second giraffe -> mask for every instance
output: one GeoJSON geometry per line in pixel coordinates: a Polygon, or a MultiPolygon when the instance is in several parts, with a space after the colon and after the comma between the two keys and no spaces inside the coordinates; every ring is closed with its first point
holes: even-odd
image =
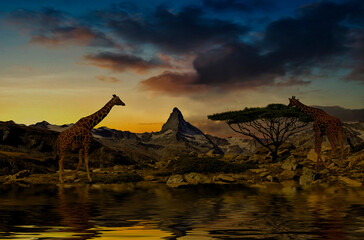
{"type": "Polygon", "coordinates": [[[288,107],[295,106],[303,112],[313,118],[314,122],[313,127],[314,132],[315,130],[315,152],[317,153],[318,157],[316,164],[316,168],[318,168],[319,161],[326,167],[321,157],[321,147],[324,134],[327,135],[329,141],[332,147],[332,150],[330,154],[330,158],[332,157],[336,149],[336,138],[340,146],[341,154],[341,160],[338,167],[342,168],[343,160],[343,123],[339,119],[328,114],[323,111],[323,110],[307,106],[303,104],[297,99],[293,96],[292,98],[289,98],[290,103],[289,103],[288,107]]]}

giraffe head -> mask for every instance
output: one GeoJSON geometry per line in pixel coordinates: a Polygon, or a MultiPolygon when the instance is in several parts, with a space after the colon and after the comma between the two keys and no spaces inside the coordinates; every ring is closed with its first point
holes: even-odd
{"type": "Polygon", "coordinates": [[[292,98],[289,98],[290,103],[289,103],[288,107],[297,106],[299,102],[299,99],[296,99],[295,96],[292,96],[292,98]]]}
{"type": "Polygon", "coordinates": [[[114,105],[118,105],[125,106],[125,103],[121,101],[119,97],[114,94],[113,95],[112,101],[114,105]]]}

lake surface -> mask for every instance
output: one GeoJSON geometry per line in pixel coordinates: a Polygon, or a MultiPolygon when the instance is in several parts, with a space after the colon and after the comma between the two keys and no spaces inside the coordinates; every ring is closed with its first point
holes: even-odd
{"type": "Polygon", "coordinates": [[[53,185],[39,185],[28,187],[22,187],[14,185],[0,185],[0,239],[144,239],[177,239],[181,240],[190,239],[202,240],[209,239],[364,239],[364,188],[346,188],[342,186],[318,187],[304,190],[292,187],[272,186],[253,188],[238,185],[200,186],[178,189],[170,188],[163,184],[139,183],[138,184],[57,186],[53,185]]]}

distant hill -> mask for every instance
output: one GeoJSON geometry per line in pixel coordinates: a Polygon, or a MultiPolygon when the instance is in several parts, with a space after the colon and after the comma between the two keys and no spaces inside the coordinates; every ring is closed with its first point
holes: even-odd
{"type": "Polygon", "coordinates": [[[327,113],[340,119],[341,121],[350,122],[364,121],[364,109],[348,109],[338,106],[312,106],[323,110],[327,113]]]}

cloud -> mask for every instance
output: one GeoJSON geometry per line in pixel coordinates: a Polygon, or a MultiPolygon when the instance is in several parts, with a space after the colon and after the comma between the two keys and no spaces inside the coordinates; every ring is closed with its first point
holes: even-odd
{"type": "Polygon", "coordinates": [[[359,30],[352,31],[351,36],[352,34],[353,40],[351,44],[351,45],[353,49],[352,54],[355,60],[353,64],[353,68],[350,72],[344,79],[350,81],[357,81],[363,83],[364,83],[364,29],[361,29],[359,30]]]}
{"type": "Polygon", "coordinates": [[[193,72],[183,72],[185,73],[166,71],[161,74],[147,79],[141,82],[141,88],[145,90],[150,90],[159,93],[167,93],[171,95],[178,96],[186,94],[196,93],[207,90],[206,86],[199,84],[195,84],[196,78],[197,80],[197,75],[193,72]]]}
{"type": "Polygon", "coordinates": [[[270,1],[264,0],[203,0],[204,6],[211,8],[215,11],[219,12],[220,11],[232,11],[249,12],[257,10],[264,10],[264,11],[273,9],[274,8],[274,4],[270,1]]]}
{"type": "Polygon", "coordinates": [[[31,36],[30,42],[50,47],[58,47],[66,45],[75,45],[101,47],[111,47],[108,51],[101,49],[96,53],[85,55],[84,59],[88,64],[117,72],[132,71],[142,74],[154,69],[165,71],[141,82],[142,89],[175,95],[212,91],[221,92],[270,86],[284,87],[308,85],[315,80],[312,76],[319,76],[323,71],[332,72],[344,69],[350,72],[344,79],[364,82],[364,0],[334,1],[320,1],[299,7],[295,15],[280,18],[266,24],[265,29],[254,29],[254,24],[250,27],[242,24],[245,12],[266,11],[276,7],[268,0],[254,0],[203,0],[200,5],[176,7],[161,5],[142,10],[137,3],[126,2],[113,5],[112,9],[95,11],[91,14],[92,18],[76,18],[64,12],[48,8],[37,11],[25,10],[17,10],[7,14],[6,21],[31,36]],[[218,18],[220,11],[229,13],[235,11],[243,16],[238,20],[235,15],[218,18]],[[119,46],[128,46],[127,50],[119,46]]]}
{"type": "Polygon", "coordinates": [[[34,11],[22,9],[17,10],[10,13],[5,17],[5,22],[22,32],[30,35],[31,37],[30,42],[48,47],[61,47],[67,45],[94,46],[101,47],[118,47],[118,45],[110,38],[105,35],[105,34],[86,25],[82,24],[74,18],[64,12],[49,8],[44,8],[39,11],[34,11]]]}
{"type": "Polygon", "coordinates": [[[164,6],[158,6],[152,14],[148,14],[144,16],[127,14],[123,11],[119,14],[108,15],[104,15],[104,19],[110,28],[118,34],[124,40],[138,44],[152,44],[157,47],[162,51],[169,53],[183,53],[194,52],[209,48],[214,45],[236,40],[243,34],[247,33],[247,28],[236,23],[207,17],[202,8],[194,7],[185,7],[176,12],[169,10],[164,6]]]}
{"type": "Polygon", "coordinates": [[[362,81],[364,75],[363,60],[364,52],[363,35],[356,34],[356,50],[354,46],[352,32],[354,27],[361,26],[357,31],[364,33],[364,14],[358,14],[364,11],[364,1],[350,1],[341,3],[327,2],[323,1],[304,6],[298,9],[296,16],[281,18],[267,25],[262,39],[252,43],[246,43],[241,40],[225,43],[204,51],[197,52],[197,55],[193,62],[193,79],[170,73],[146,80],[143,84],[148,83],[149,88],[172,94],[177,92],[188,93],[199,87],[206,90],[217,89],[227,90],[248,89],[269,86],[286,87],[298,85],[303,86],[310,84],[313,80],[313,69],[322,69],[322,71],[336,71],[347,66],[342,64],[342,59],[348,58],[356,64],[349,66],[354,69],[348,77],[362,81]],[[167,87],[159,87],[165,82],[167,87]]]}
{"type": "Polygon", "coordinates": [[[120,53],[108,52],[103,52],[96,54],[91,54],[84,56],[84,59],[88,64],[96,66],[101,68],[105,68],[117,72],[123,72],[129,70],[131,70],[140,74],[146,73],[148,71],[155,68],[168,67],[168,64],[159,59],[146,60],[142,58],[137,56],[120,53]]]}
{"type": "Polygon", "coordinates": [[[96,79],[102,82],[109,83],[116,83],[121,81],[118,78],[110,76],[96,76],[96,79]]]}

